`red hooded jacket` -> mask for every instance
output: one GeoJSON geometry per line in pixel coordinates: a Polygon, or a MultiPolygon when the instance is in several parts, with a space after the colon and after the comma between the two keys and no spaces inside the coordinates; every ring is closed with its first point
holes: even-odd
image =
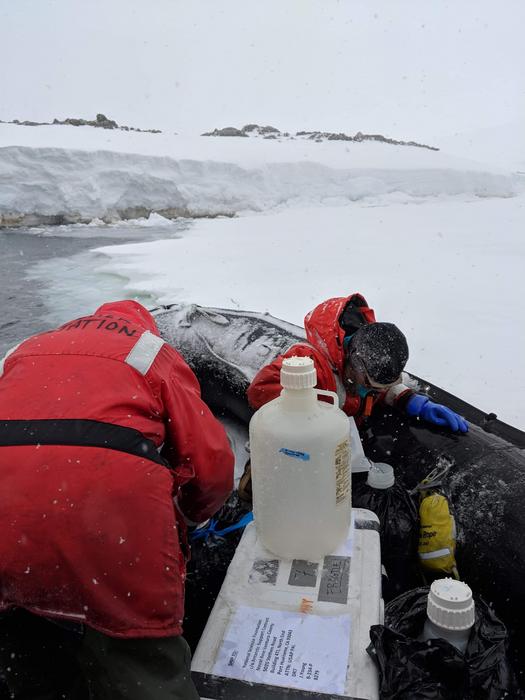
{"type": "Polygon", "coordinates": [[[175,495],[182,512],[193,521],[204,521],[220,507],[233,487],[233,457],[224,430],[201,399],[196,376],[176,351],[160,339],[153,317],[138,302],[124,301],[103,305],[95,313],[24,341],[0,363],[0,609],[16,605],[40,615],[77,620],[114,637],[160,637],[182,633],[186,547],[184,517],[174,506],[175,495]]]}
{"type": "Polygon", "coordinates": [[[362,325],[376,322],[374,311],[370,308],[362,295],[356,293],[346,297],[331,298],[320,304],[306,315],[304,323],[308,343],[296,343],[271,363],[260,370],[254,378],[247,391],[248,400],[253,409],[257,409],[269,401],[278,397],[281,393],[280,374],[283,359],[294,356],[307,356],[312,358],[317,372],[317,388],[337,392],[340,400],[340,406],[348,416],[368,416],[378,398],[390,404],[404,400],[413,393],[409,388],[401,384],[380,395],[369,395],[364,399],[346,392],[342,383],[344,359],[343,342],[345,335],[355,332],[362,325]],[[339,324],[343,312],[345,313],[345,329],[339,324]]]}

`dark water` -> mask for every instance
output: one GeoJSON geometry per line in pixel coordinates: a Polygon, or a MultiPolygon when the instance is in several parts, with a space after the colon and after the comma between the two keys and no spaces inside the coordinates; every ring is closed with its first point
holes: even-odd
{"type": "Polygon", "coordinates": [[[28,336],[47,328],[46,315],[48,308],[45,301],[45,283],[27,279],[27,270],[40,261],[75,254],[87,248],[89,243],[80,239],[67,239],[45,238],[16,231],[8,230],[0,233],[0,309],[2,310],[0,322],[0,354],[4,354],[8,348],[28,336]]]}
{"type": "Polygon", "coordinates": [[[70,319],[92,311],[101,303],[114,299],[132,296],[147,304],[155,304],[154,298],[132,294],[125,290],[126,279],[115,275],[102,274],[96,270],[96,260],[103,257],[92,252],[97,247],[155,239],[179,237],[182,231],[188,228],[190,222],[182,221],[169,226],[144,227],[128,224],[116,226],[82,227],[77,226],[36,229],[6,229],[0,232],[0,358],[11,347],[27,337],[70,319]]]}

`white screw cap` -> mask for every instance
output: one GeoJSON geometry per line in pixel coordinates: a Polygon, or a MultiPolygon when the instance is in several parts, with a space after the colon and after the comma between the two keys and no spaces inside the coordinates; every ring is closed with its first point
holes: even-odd
{"type": "Polygon", "coordinates": [[[315,387],[317,380],[316,371],[313,360],[309,357],[300,357],[295,356],[284,359],[282,365],[280,373],[280,381],[283,388],[288,389],[305,389],[315,387]]]}
{"type": "Polygon", "coordinates": [[[470,587],[465,583],[449,578],[435,580],[431,585],[427,602],[427,617],[436,625],[447,630],[468,630],[475,622],[475,606],[470,587]]]}
{"type": "Polygon", "coordinates": [[[384,463],[375,463],[371,462],[371,464],[367,479],[367,485],[373,488],[380,489],[386,489],[391,487],[394,485],[395,481],[394,471],[391,465],[384,463]]]}

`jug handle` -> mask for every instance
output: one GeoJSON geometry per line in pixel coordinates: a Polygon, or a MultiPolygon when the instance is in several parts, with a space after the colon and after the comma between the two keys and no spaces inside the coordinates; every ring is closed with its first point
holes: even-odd
{"type": "Polygon", "coordinates": [[[339,398],[336,392],[326,390],[316,389],[315,388],[316,394],[317,396],[321,395],[323,396],[327,396],[333,399],[333,404],[328,404],[331,405],[335,408],[339,408],[339,398]]]}

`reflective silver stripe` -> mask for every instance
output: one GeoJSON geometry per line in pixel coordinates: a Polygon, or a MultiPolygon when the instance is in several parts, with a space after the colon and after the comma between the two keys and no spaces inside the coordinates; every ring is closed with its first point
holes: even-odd
{"type": "Polygon", "coordinates": [[[18,344],[8,350],[4,357],[0,360],[0,376],[2,376],[4,371],[4,364],[6,360],[21,344],[22,343],[18,343],[18,344]]]}
{"type": "Polygon", "coordinates": [[[145,331],[140,337],[124,361],[133,367],[143,375],[147,373],[164,343],[162,339],[149,331],[145,331]]]}
{"type": "Polygon", "coordinates": [[[410,389],[405,385],[401,383],[395,385],[388,390],[384,398],[385,403],[390,406],[394,405],[396,399],[403,393],[410,389]]]}
{"type": "Polygon", "coordinates": [[[431,552],[425,553],[419,553],[419,558],[423,560],[433,559],[441,557],[450,555],[451,553],[449,548],[442,548],[444,549],[436,550],[431,552]]]}

